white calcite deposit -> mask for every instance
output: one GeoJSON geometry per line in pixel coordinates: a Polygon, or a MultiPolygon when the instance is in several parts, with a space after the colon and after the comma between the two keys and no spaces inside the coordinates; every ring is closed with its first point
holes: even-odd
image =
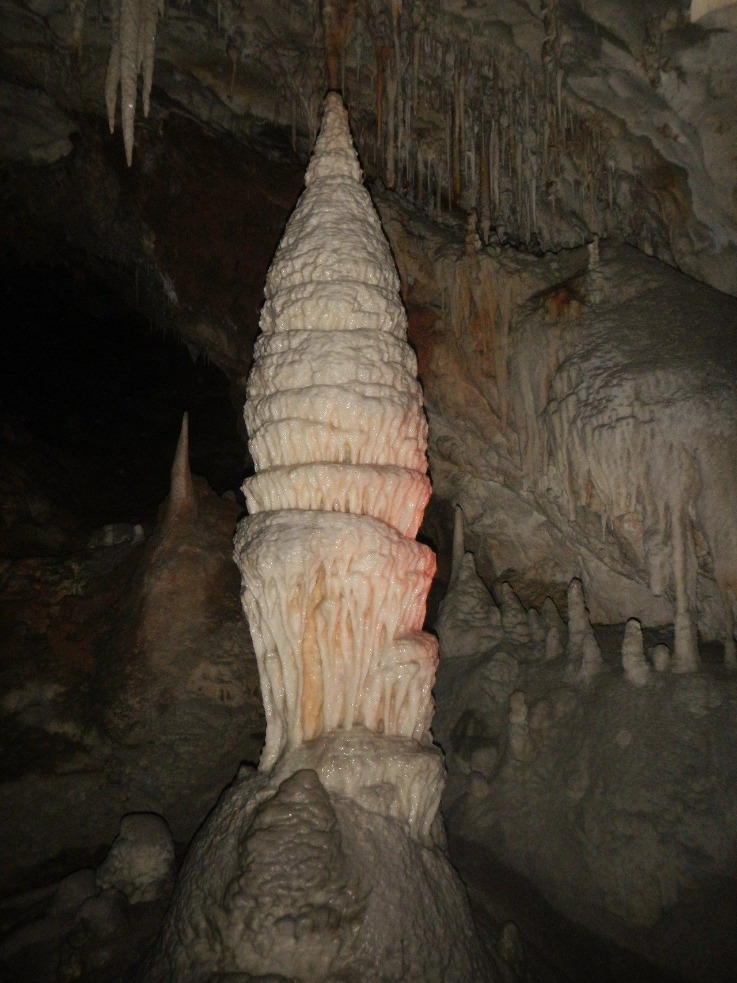
{"type": "Polygon", "coordinates": [[[465,983],[496,978],[476,937],[464,891],[442,848],[444,832],[437,815],[445,775],[443,757],[429,737],[438,640],[422,631],[427,594],[435,571],[434,553],[413,539],[427,502],[426,426],[413,356],[404,340],[406,326],[393,260],[361,178],[341,97],[329,93],[306,186],[273,262],[245,412],[257,474],[244,483],[250,514],[238,526],[235,554],[243,580],[242,599],[256,650],[267,726],[259,772],[241,774],[223,796],[190,849],[165,923],[142,976],[151,983],[237,978],[380,981],[394,979],[465,983]]]}
{"type": "Polygon", "coordinates": [[[120,0],[114,5],[112,24],[112,41],[105,82],[105,96],[110,132],[114,131],[119,88],[120,92],[120,111],[127,164],[131,165],[132,161],[134,138],[134,126],[138,93],[138,77],[142,74],[142,97],[144,116],[148,117],[153,76],[158,18],[163,15],[164,7],[162,0],[120,0]]]}
{"type": "Polygon", "coordinates": [[[238,540],[239,560],[246,585],[242,599],[254,639],[267,718],[267,737],[261,766],[269,768],[286,746],[292,747],[330,731],[361,724],[378,733],[393,733],[423,739],[429,722],[428,710],[437,654],[433,637],[421,633],[426,594],[434,569],[434,558],[428,549],[373,518],[340,513],[290,510],[260,513],[245,523],[238,540]]]}
{"type": "Polygon", "coordinates": [[[372,516],[393,527],[406,537],[412,538],[416,535],[430,492],[429,480],[421,473],[389,465],[357,465],[318,463],[271,468],[249,479],[244,489],[250,513],[288,509],[335,511],[372,516]]]}
{"type": "MultiPolygon", "coordinates": [[[[463,652],[441,662],[436,687],[438,706],[433,731],[447,754],[448,774],[443,800],[454,858],[465,878],[490,877],[506,863],[534,884],[551,905],[590,930],[580,951],[589,955],[595,933],[608,938],[608,953],[616,943],[648,960],[642,979],[682,978],[695,981],[720,978],[722,965],[734,966],[734,921],[713,917],[718,905],[708,903],[715,881],[723,885],[723,898],[734,898],[734,857],[737,844],[737,763],[733,752],[737,730],[737,678],[707,659],[699,673],[677,673],[667,647],[660,642],[647,654],[648,636],[637,619],[629,619],[623,632],[598,628],[599,647],[591,625],[583,584],[575,578],[568,587],[566,644],[548,652],[547,638],[527,643],[518,636],[519,619],[502,619],[503,636],[493,648],[481,629],[476,652],[469,650],[472,624],[482,625],[480,601],[469,608],[453,585],[443,604],[444,625],[459,628],[470,615],[463,652]]],[[[556,608],[549,600],[541,606],[543,624],[563,642],[565,630],[556,608]]],[[[519,919],[523,937],[531,939],[536,921],[519,919]]],[[[526,974],[503,979],[544,979],[546,975],[526,974]]],[[[596,970],[586,978],[604,978],[596,970]]],[[[635,978],[625,971],[615,978],[635,978]]]]}
{"type": "Polygon", "coordinates": [[[288,224],[267,277],[260,336],[248,385],[245,415],[256,472],[244,485],[250,515],[239,525],[235,554],[243,576],[242,600],[255,642],[267,720],[267,735],[260,768],[269,771],[286,751],[330,733],[361,727],[371,733],[412,739],[428,749],[437,642],[422,631],[427,593],[435,571],[434,553],[414,539],[431,491],[426,474],[427,429],[415,357],[406,341],[406,315],[400,299],[398,275],[377,215],[364,186],[341,99],[333,93],[326,98],[323,123],[306,176],[306,188],[288,224]]]}

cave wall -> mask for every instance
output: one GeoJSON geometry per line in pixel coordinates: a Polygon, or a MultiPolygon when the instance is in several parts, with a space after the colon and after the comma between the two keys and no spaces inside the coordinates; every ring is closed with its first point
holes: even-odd
{"type": "MultiPolygon", "coordinates": [[[[654,276],[646,264],[606,274],[608,260],[588,278],[586,244],[597,252],[599,239],[627,243],[724,291],[737,291],[735,188],[734,26],[731,8],[710,13],[665,0],[639,5],[555,0],[461,5],[450,0],[409,5],[341,0],[169,7],[162,17],[149,2],[140,8],[158,33],[141,58],[144,114],[135,112],[138,61],[130,78],[116,48],[133,14],[117,5],[3,2],[2,113],[8,124],[2,146],[6,209],[0,225],[3,246],[12,256],[55,256],[100,273],[156,324],[171,329],[225,372],[232,383],[234,405],[241,402],[267,264],[301,183],[301,164],[317,132],[320,100],[327,84],[342,88],[363,167],[374,186],[402,273],[433,424],[437,505],[433,540],[448,539],[448,507],[464,497],[472,543],[478,532],[479,566],[488,582],[506,575],[531,603],[552,590],[561,594],[571,575],[584,577],[596,618],[615,621],[633,613],[654,624],[674,618],[674,603],[707,637],[730,638],[732,571],[708,543],[703,515],[678,578],[661,568],[672,561],[668,548],[651,548],[648,541],[672,538],[668,515],[642,525],[642,510],[570,458],[587,451],[576,428],[552,449],[559,475],[552,475],[542,437],[533,418],[551,405],[526,390],[551,384],[555,362],[570,357],[591,308],[602,309],[654,276]],[[563,340],[544,344],[549,371],[521,365],[512,337],[520,306],[537,297],[541,336],[563,340]],[[119,132],[104,133],[105,114],[112,128],[123,126],[132,167],[126,167],[119,132]],[[120,77],[123,112],[110,102],[120,77]]],[[[700,511],[731,517],[731,505],[703,492],[700,511]]],[[[727,323],[735,315],[712,294],[706,305],[727,323]]]]}
{"type": "MultiPolygon", "coordinates": [[[[371,5],[356,5],[353,25],[333,37],[332,64],[324,65],[324,29],[316,3],[171,8],[160,26],[150,117],[136,120],[133,165],[128,170],[119,134],[107,134],[102,96],[112,10],[86,9],[78,53],[71,42],[69,12],[52,1],[32,7],[3,0],[2,103],[4,121],[0,242],[7,262],[41,261],[94,272],[160,329],[170,330],[224,371],[240,408],[255,337],[266,269],[302,183],[302,161],[314,134],[327,71],[343,75],[357,143],[398,266],[430,422],[430,466],[435,495],[420,535],[439,551],[438,595],[450,577],[452,510],[460,502],[484,597],[510,583],[526,607],[551,596],[564,614],[570,577],[581,577],[593,621],[670,625],[684,614],[687,648],[696,636],[728,643],[735,578],[735,323],[734,290],[733,124],[729,25],[689,25],[684,4],[550,4],[542,16],[523,3],[487,4],[461,14],[459,5],[395,5],[370,20],[371,5]],[[713,286],[709,289],[676,271],[674,265],[713,286]]],[[[200,486],[201,516],[186,536],[167,544],[163,531],[121,543],[119,568],[106,548],[89,559],[27,564],[13,571],[31,599],[5,598],[13,619],[33,613],[22,644],[34,646],[38,626],[55,636],[38,665],[41,682],[29,690],[16,663],[2,723],[38,729],[39,760],[63,742],[63,773],[44,786],[65,789],[45,818],[55,836],[26,838],[17,811],[33,812],[38,800],[38,776],[7,789],[5,855],[19,865],[18,882],[51,850],[96,848],[128,807],[161,809],[185,841],[242,753],[255,757],[263,737],[253,661],[234,600],[229,535],[239,510],[200,486]],[[214,774],[197,753],[223,726],[231,734],[214,774]],[[174,695],[183,691],[203,728],[189,732],[174,695]],[[85,806],[98,798],[102,773],[110,793],[102,815],[85,806]],[[106,730],[127,750],[113,755],[96,728],[106,730]],[[79,634],[77,621],[94,617],[105,629],[79,634]],[[159,782],[173,747],[178,774],[159,782]],[[85,821],[74,814],[83,772],[85,821]],[[184,560],[189,603],[175,587],[184,560]],[[92,721],[78,725],[90,699],[98,700],[92,721]],[[37,593],[58,591],[49,613],[37,593]],[[148,686],[138,663],[153,665],[148,686]]],[[[565,766],[558,770],[505,758],[516,780],[496,787],[468,778],[479,827],[492,805],[525,790],[520,816],[543,815],[533,790],[543,786],[558,803],[557,773],[578,793],[580,756],[568,767],[568,749],[585,732],[603,755],[622,728],[608,703],[607,730],[587,726],[600,709],[584,688],[572,702],[563,679],[560,702],[576,710],[553,734],[565,766]]],[[[734,708],[709,677],[666,675],[655,682],[668,727],[678,728],[681,695],[690,723],[681,737],[701,741],[683,824],[700,808],[724,858],[733,826],[702,804],[700,778],[711,753],[702,718],[710,718],[724,756],[734,708]]],[[[503,753],[513,686],[528,686],[523,674],[494,691],[495,739],[503,753]]],[[[649,689],[633,698],[630,679],[616,677],[616,698],[650,722],[649,689]]],[[[546,725],[537,705],[549,668],[536,664],[528,694],[532,732],[546,725]]],[[[503,847],[524,852],[511,807],[506,814],[503,847]]],[[[660,765],[648,751],[644,779],[631,782],[633,803],[660,765]]],[[[614,877],[630,831],[607,851],[614,877]]],[[[678,753],[668,751],[673,788],[681,789],[678,753]]],[[[617,883],[616,899],[627,898],[628,881],[617,883]]],[[[512,664],[497,651],[491,669],[512,664]]],[[[580,903],[574,875],[565,890],[580,903]]],[[[471,679],[475,700],[488,694],[471,679]]],[[[621,805],[616,774],[611,795],[621,805]]]]}
{"type": "MultiPolygon", "coordinates": [[[[507,579],[529,605],[553,595],[564,609],[565,588],[573,576],[584,579],[594,620],[610,623],[637,616],[649,625],[674,624],[678,608],[706,640],[732,638],[732,455],[709,451],[734,439],[734,408],[730,397],[735,314],[732,299],[687,280],[663,264],[607,240],[543,257],[481,241],[474,218],[455,213],[441,224],[377,181],[372,188],[400,270],[431,423],[431,466],[436,495],[424,532],[439,549],[441,579],[447,579],[451,507],[460,501],[480,572],[489,585],[507,579]],[[659,436],[642,437],[644,417],[629,433],[629,403],[651,406],[659,436]],[[682,573],[675,573],[673,524],[689,524],[682,573]],[[559,413],[569,395],[585,404],[589,393],[589,420],[559,413]],[[680,488],[685,461],[692,461],[698,491],[680,488]],[[654,381],[647,373],[664,356],[663,344],[671,354],[654,381]],[[609,407],[597,423],[596,399],[609,407]],[[676,499],[700,514],[686,517],[676,499]],[[653,502],[675,498],[659,513],[653,502]],[[603,432],[612,434],[612,446],[600,443],[603,432]],[[691,420],[687,436],[678,416],[691,420]],[[610,344],[603,368],[598,354],[610,344]]],[[[236,406],[242,399],[262,296],[262,277],[301,182],[296,164],[268,161],[255,150],[219,140],[191,119],[170,112],[155,135],[144,129],[139,132],[137,166],[129,170],[97,122],[86,120],[75,152],[46,168],[11,167],[5,176],[12,193],[1,223],[7,256],[58,259],[93,269],[147,313],[153,324],[169,329],[227,373],[236,406]]]]}

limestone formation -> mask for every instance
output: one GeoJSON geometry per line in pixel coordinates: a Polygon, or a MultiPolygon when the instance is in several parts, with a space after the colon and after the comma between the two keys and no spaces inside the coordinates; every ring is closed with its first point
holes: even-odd
{"type": "Polygon", "coordinates": [[[445,836],[436,819],[444,778],[443,760],[429,735],[438,640],[422,631],[426,598],[435,568],[434,553],[413,540],[427,499],[426,424],[392,258],[361,176],[341,98],[327,95],[322,128],[306,178],[306,185],[268,274],[260,344],[249,383],[245,413],[257,474],[244,485],[251,513],[237,527],[235,555],[242,574],[242,598],[256,649],[266,716],[266,741],[257,773],[242,773],[223,797],[189,851],[164,928],[144,970],[147,981],[211,979],[214,971],[305,980],[490,980],[461,887],[441,848],[445,836]]]}
{"type": "Polygon", "coordinates": [[[436,627],[444,657],[458,657],[471,655],[491,648],[503,639],[502,617],[491,594],[477,573],[473,555],[464,551],[463,515],[460,508],[456,508],[453,545],[453,560],[450,581],[447,593],[440,606],[436,627]]]}
{"type": "Polygon", "coordinates": [[[360,726],[376,734],[403,736],[428,745],[437,641],[422,631],[426,598],[435,569],[433,552],[413,540],[429,496],[426,453],[427,431],[414,355],[406,342],[406,316],[398,295],[399,279],[376,213],[364,186],[339,95],[328,95],[322,127],[306,177],[306,189],[288,224],[268,274],[254,367],[249,379],[245,415],[256,472],[243,486],[251,514],[239,525],[235,554],[243,575],[242,597],[257,651],[268,729],[260,768],[270,770],[284,752],[321,735],[360,726]]]}
{"type": "MultiPolygon", "coordinates": [[[[170,4],[151,91],[156,0],[3,3],[2,174],[11,183],[1,221],[14,265],[32,262],[40,298],[46,261],[71,275],[74,292],[98,277],[225,372],[235,392],[250,362],[264,272],[296,196],[296,161],[306,160],[317,131],[325,79],[319,12],[330,85],[342,88],[401,276],[419,360],[433,443],[428,452],[436,499],[432,535],[443,546],[442,516],[457,503],[465,510],[468,553],[461,547],[439,628],[449,658],[437,700],[453,697],[442,741],[457,837],[468,840],[475,877],[488,847],[566,915],[674,972],[712,979],[737,957],[711,933],[733,924],[735,679],[712,664],[723,643],[726,667],[735,668],[737,611],[737,307],[734,299],[676,274],[671,264],[720,289],[737,293],[737,4],[712,0],[651,3],[635,14],[630,0],[461,4],[460,0],[170,4]],[[580,576],[597,636],[573,619],[569,674],[565,675],[566,630],[546,594],[564,611],[566,584],[580,576]],[[136,120],[134,173],[125,173],[119,137],[100,138],[105,112],[101,81],[115,32],[106,87],[111,120],[121,125],[130,162],[139,75],[145,111],[150,92],[151,121],[136,120]],[[644,657],[640,626],[631,620],[620,663],[607,643],[606,667],[595,640],[636,617],[651,649],[644,657]],[[537,755],[525,762],[508,750],[527,727],[537,755]],[[527,610],[528,641],[511,597],[496,606],[507,580],[527,610]],[[453,785],[468,782],[467,806],[456,810],[453,785]],[[507,713],[515,691],[530,703],[507,713]]],[[[384,884],[383,873],[437,859],[440,761],[425,738],[432,710],[433,640],[419,634],[426,553],[413,542],[430,487],[423,466],[414,355],[405,346],[398,293],[374,254],[304,239],[307,255],[273,274],[249,393],[257,471],[245,490],[251,521],[244,560],[254,585],[252,624],[280,645],[262,659],[262,687],[273,705],[267,747],[273,769],[239,783],[252,813],[239,809],[222,851],[206,853],[211,870],[227,871],[223,892],[191,890],[201,952],[260,945],[252,960],[227,956],[208,974],[292,974],[291,952],[305,954],[305,972],[358,979],[380,950],[365,944],[362,962],[345,940],[363,931],[370,886],[374,925],[401,927],[399,897],[422,898],[421,877],[384,884]],[[324,269],[326,279],[290,280],[295,267],[324,269]],[[369,834],[398,848],[363,854],[369,834]],[[279,517],[295,512],[296,541],[279,517]]],[[[104,454],[131,512],[71,538],[59,523],[55,496],[46,494],[67,455],[45,454],[41,490],[30,480],[38,451],[25,443],[23,402],[4,415],[1,536],[8,768],[21,780],[2,783],[3,879],[21,887],[57,854],[93,861],[84,849],[109,840],[124,812],[144,808],[162,813],[184,844],[241,758],[261,750],[263,716],[232,577],[218,544],[229,541],[237,512],[175,473],[168,510],[152,535],[153,499],[140,516],[120,442],[104,454]]],[[[108,925],[124,921],[116,901],[86,897],[88,876],[73,896],[86,904],[79,928],[101,951],[108,925]]],[[[79,439],[87,428],[65,412],[65,399],[44,412],[41,378],[19,385],[39,412],[79,439]]],[[[385,972],[406,978],[400,929],[391,938],[385,972]]],[[[535,976],[534,945],[507,972],[535,976]]],[[[433,942],[443,911],[429,905],[422,930],[433,942]]],[[[58,322],[59,352],[70,352],[72,322],[58,322]]],[[[134,442],[148,428],[126,427],[126,397],[113,403],[134,442]]],[[[95,483],[73,469],[81,506],[95,483]]],[[[85,960],[61,961],[62,976],[78,977],[85,960]]],[[[49,353],[28,348],[33,377],[49,353]]],[[[95,966],[94,976],[123,979],[125,972],[95,966]]],[[[340,206],[348,215],[353,198],[346,181],[340,206]]]]}
{"type": "Polygon", "coordinates": [[[583,584],[575,577],[568,586],[568,632],[566,677],[571,681],[588,683],[600,671],[602,664],[601,653],[592,629],[584,596],[583,584]]]}
{"type": "Polygon", "coordinates": [[[645,659],[641,624],[637,619],[630,619],[626,625],[622,648],[622,664],[626,678],[629,682],[638,687],[646,685],[650,676],[650,668],[645,659]]]}
{"type": "MultiPolygon", "coordinates": [[[[670,652],[662,642],[645,658],[640,620],[628,620],[622,646],[622,670],[604,659],[593,631],[581,580],[574,579],[568,588],[568,658],[560,649],[544,662],[528,655],[531,644],[508,636],[489,653],[479,633],[477,650],[460,659],[442,660],[438,676],[435,733],[448,752],[449,772],[443,805],[450,822],[451,844],[468,878],[475,878],[485,849],[501,864],[514,855],[514,866],[545,891],[552,883],[556,905],[596,932],[604,919],[608,938],[625,944],[618,927],[624,922],[665,933],[675,911],[690,909],[690,897],[703,876],[703,856],[723,878],[733,877],[734,825],[713,819],[734,813],[735,784],[723,774],[735,775],[733,740],[737,689],[732,676],[706,662],[700,673],[670,673],[670,652]],[[702,852],[694,859],[693,844],[702,852]]],[[[706,918],[697,942],[685,942],[697,965],[705,967],[714,953],[731,952],[731,935],[714,932],[706,918]]],[[[628,945],[673,976],[684,963],[684,944],[673,934],[667,952],[646,942],[628,945]]],[[[452,585],[444,601],[443,622],[463,630],[463,599],[452,585]]],[[[552,600],[541,606],[542,621],[558,645],[563,637],[563,624],[552,600]]],[[[613,631],[598,634],[608,655],[613,631]]],[[[702,967],[691,974],[695,980],[709,977],[702,967]]]]}
{"type": "Polygon", "coordinates": [[[154,901],[167,896],[173,887],[176,862],[174,841],[166,821],[160,816],[153,813],[137,813],[124,816],[121,821],[119,833],[103,863],[97,868],[96,883],[99,889],[115,888],[123,893],[131,904],[154,901]]]}
{"type": "Polygon", "coordinates": [[[110,132],[114,132],[119,88],[120,92],[120,111],[127,164],[132,164],[136,107],[139,73],[143,75],[142,98],[145,117],[149,115],[150,97],[152,85],[158,18],[164,14],[163,0],[118,0],[114,5],[112,41],[105,82],[105,96],[110,132]]]}
{"type": "Polygon", "coordinates": [[[665,644],[660,643],[655,645],[651,653],[652,664],[656,672],[666,672],[670,667],[671,660],[670,651],[665,644]]]}
{"type": "Polygon", "coordinates": [[[520,691],[516,691],[511,694],[509,702],[509,711],[508,734],[510,752],[512,757],[515,761],[524,762],[531,760],[535,753],[535,747],[530,732],[528,721],[528,708],[524,693],[520,691]]]}
{"type": "Polygon", "coordinates": [[[566,630],[565,624],[552,599],[548,597],[543,603],[541,610],[541,615],[545,629],[545,661],[552,661],[563,655],[566,630]]]}
{"type": "Polygon", "coordinates": [[[529,643],[531,639],[528,615],[512,587],[509,583],[503,583],[501,587],[501,601],[500,606],[502,625],[506,638],[519,643],[529,643]]]}
{"type": "Polygon", "coordinates": [[[496,978],[474,935],[469,909],[462,887],[442,851],[421,846],[395,818],[368,810],[350,796],[329,794],[314,769],[308,766],[275,783],[262,773],[243,769],[198,834],[185,861],[163,931],[140,977],[148,983],[208,983],[216,979],[328,981],[355,980],[377,983],[388,979],[490,983],[496,978]]]}

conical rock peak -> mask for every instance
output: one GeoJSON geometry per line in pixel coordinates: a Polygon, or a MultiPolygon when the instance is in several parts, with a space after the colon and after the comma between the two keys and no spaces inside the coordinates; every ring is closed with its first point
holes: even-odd
{"type": "Polygon", "coordinates": [[[305,177],[305,184],[308,188],[314,181],[325,178],[347,177],[360,184],[362,180],[362,173],[352,139],[348,121],[348,115],[340,95],[336,92],[329,92],[325,98],[322,124],[305,177]]]}
{"type": "Polygon", "coordinates": [[[267,276],[261,326],[263,333],[298,329],[343,331],[367,328],[388,332],[404,340],[406,336],[406,317],[399,295],[399,279],[394,261],[376,211],[367,190],[361,182],[361,173],[352,142],[345,109],[338,94],[330,93],[326,99],[322,125],[307,173],[306,187],[289,221],[267,276]]]}

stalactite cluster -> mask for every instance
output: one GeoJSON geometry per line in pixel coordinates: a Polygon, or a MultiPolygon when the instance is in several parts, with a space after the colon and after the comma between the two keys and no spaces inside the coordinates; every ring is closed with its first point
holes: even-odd
{"type": "Polygon", "coordinates": [[[105,82],[105,96],[110,132],[114,133],[118,95],[120,89],[120,111],[127,164],[132,164],[136,107],[137,103],[138,77],[142,75],[142,99],[144,116],[148,117],[153,74],[158,18],[164,14],[164,0],[122,0],[114,6],[112,42],[105,82]]]}
{"type": "MultiPolygon", "coordinates": [[[[565,19],[572,14],[556,0],[541,0],[538,25],[531,20],[526,27],[540,38],[538,53],[529,42],[523,51],[508,39],[508,27],[491,24],[486,10],[483,30],[474,33],[475,17],[455,12],[455,5],[432,0],[420,4],[391,0],[272,0],[273,24],[264,24],[259,11],[236,0],[216,0],[197,11],[197,19],[222,39],[229,65],[224,63],[219,97],[234,100],[238,65],[247,61],[254,72],[270,78],[273,104],[266,117],[290,130],[293,149],[305,152],[315,143],[322,96],[328,87],[341,91],[350,112],[361,160],[370,177],[377,176],[438,218],[459,210],[476,211],[482,242],[497,241],[539,251],[572,247],[599,235],[616,235],[672,263],[679,250],[669,219],[672,195],[684,193],[675,174],[661,175],[661,185],[641,183],[629,150],[621,156],[618,124],[611,115],[597,115],[566,81],[566,65],[571,62],[570,35],[565,19]]],[[[157,21],[164,11],[164,0],[112,0],[112,41],[104,91],[109,122],[114,129],[119,88],[126,157],[131,163],[138,77],[142,74],[142,102],[147,114],[152,80],[157,21]]],[[[663,19],[649,19],[640,68],[642,78],[658,88],[664,71],[663,19]]],[[[79,57],[87,0],[68,0],[72,42],[79,57]]],[[[644,145],[639,150],[646,169],[658,165],[644,145]]],[[[675,136],[666,122],[659,129],[664,137],[675,136]]]]}
{"type": "MultiPolygon", "coordinates": [[[[712,574],[723,603],[725,662],[735,668],[734,609],[736,593],[734,587],[734,411],[727,396],[731,383],[711,360],[715,357],[704,336],[691,344],[700,347],[702,362],[711,367],[683,382],[681,356],[662,339],[647,339],[643,329],[636,336],[605,319],[591,331],[585,348],[579,319],[574,316],[560,333],[551,331],[547,318],[539,331],[518,326],[510,348],[509,369],[511,402],[527,490],[536,493],[566,521],[574,525],[583,513],[600,517],[602,542],[611,536],[625,545],[627,554],[655,597],[671,596],[675,609],[673,669],[678,672],[694,671],[699,663],[697,628],[700,606],[699,579],[704,568],[712,574]],[[715,453],[715,434],[723,452],[715,453]],[[649,358],[641,358],[650,345],[649,358]]],[[[587,276],[595,294],[596,267],[587,276]]]]}
{"type": "Polygon", "coordinates": [[[438,217],[457,208],[477,211],[482,239],[489,243],[494,229],[499,240],[539,249],[571,245],[615,228],[636,239],[648,237],[628,198],[627,179],[618,170],[603,124],[590,114],[582,115],[566,92],[561,57],[561,26],[557,0],[547,0],[542,6],[542,39],[538,64],[512,50],[501,36],[496,46],[480,45],[466,26],[444,13],[442,4],[407,5],[398,0],[366,0],[362,4],[332,2],[323,4],[323,31],[311,51],[286,45],[271,52],[280,68],[274,85],[282,117],[291,116],[294,143],[299,125],[306,128],[310,142],[314,141],[319,100],[326,83],[321,43],[325,48],[330,83],[341,89],[352,118],[361,160],[391,188],[396,188],[438,217]],[[621,185],[623,206],[617,203],[621,185]]]}

